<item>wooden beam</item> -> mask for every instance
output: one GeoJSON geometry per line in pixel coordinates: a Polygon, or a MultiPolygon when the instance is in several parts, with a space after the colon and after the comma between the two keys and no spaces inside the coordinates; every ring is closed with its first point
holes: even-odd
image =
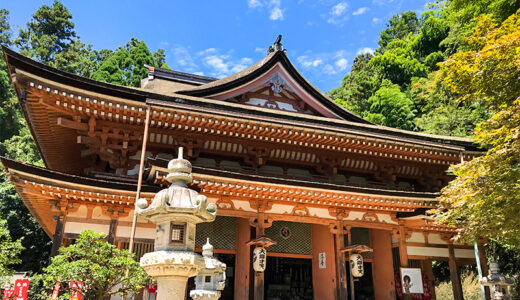
{"type": "Polygon", "coordinates": [[[463,294],[460,276],[455,256],[453,244],[451,242],[448,247],[449,253],[449,265],[450,275],[452,286],[454,300],[463,300],[463,294]]]}
{"type": "Polygon", "coordinates": [[[80,122],[70,120],[62,117],[58,117],[57,120],[57,125],[59,125],[59,126],[71,129],[83,131],[88,131],[89,127],[88,124],[80,122]]]}
{"type": "Polygon", "coordinates": [[[50,258],[51,258],[58,254],[58,251],[61,246],[62,241],[63,237],[64,227],[64,216],[58,216],[56,220],[56,224],[55,233],[54,233],[52,246],[50,254],[50,258]]]}
{"type": "Polygon", "coordinates": [[[339,222],[338,229],[335,240],[336,260],[337,271],[338,281],[338,299],[342,300],[348,298],[348,293],[346,273],[345,258],[345,254],[341,251],[345,246],[344,234],[343,230],[343,226],[342,222],[339,222]]]}
{"type": "Polygon", "coordinates": [[[251,232],[249,222],[249,220],[245,218],[236,218],[236,253],[235,258],[234,299],[249,299],[249,279],[251,265],[250,258],[250,247],[246,244],[251,238],[251,232]]]}

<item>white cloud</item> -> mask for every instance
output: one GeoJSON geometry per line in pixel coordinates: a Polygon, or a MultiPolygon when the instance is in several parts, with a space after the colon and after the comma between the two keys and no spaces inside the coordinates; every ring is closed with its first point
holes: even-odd
{"type": "Polygon", "coordinates": [[[201,72],[200,71],[192,73],[195,75],[204,76],[204,72],[201,72]]]}
{"type": "Polygon", "coordinates": [[[339,16],[344,14],[348,6],[349,5],[345,2],[341,2],[332,7],[330,14],[334,16],[339,16]]]}
{"type": "Polygon", "coordinates": [[[253,50],[256,52],[262,53],[266,51],[266,49],[261,47],[257,47],[253,50]]]}
{"type": "Polygon", "coordinates": [[[340,58],[334,62],[335,67],[337,67],[339,71],[343,71],[347,69],[348,63],[347,59],[343,58],[340,58]]]}
{"type": "Polygon", "coordinates": [[[270,18],[272,20],[282,20],[284,19],[283,12],[279,7],[274,7],[276,8],[271,9],[270,18]]]}
{"type": "Polygon", "coordinates": [[[248,7],[251,8],[255,8],[263,5],[262,4],[259,0],[248,0],[248,7]]]}
{"type": "Polygon", "coordinates": [[[195,63],[194,59],[190,53],[191,51],[186,48],[182,46],[176,46],[172,48],[173,60],[174,62],[172,67],[179,66],[184,70],[188,72],[193,71],[195,71],[198,67],[199,66],[195,63]]]}
{"type": "Polygon", "coordinates": [[[269,19],[275,21],[280,21],[284,19],[284,15],[285,9],[283,9],[281,4],[281,0],[248,0],[248,7],[251,8],[255,8],[266,7],[269,11],[269,19]]]}
{"type": "Polygon", "coordinates": [[[307,56],[303,55],[305,56],[300,56],[297,58],[297,62],[304,68],[317,67],[323,63],[323,60],[319,58],[312,59],[307,56]]]}
{"type": "Polygon", "coordinates": [[[362,47],[364,48],[361,48],[357,51],[356,55],[364,54],[367,53],[372,54],[374,53],[374,49],[367,47],[362,47]]]}
{"type": "Polygon", "coordinates": [[[348,15],[346,15],[348,4],[345,2],[340,2],[332,7],[329,13],[330,17],[328,18],[327,22],[333,24],[339,24],[344,22],[348,20],[348,15]]]}
{"type": "Polygon", "coordinates": [[[359,8],[351,14],[354,15],[361,15],[367,12],[370,9],[367,7],[361,7],[359,8]]]}
{"type": "Polygon", "coordinates": [[[373,19],[372,17],[372,22],[374,23],[378,23],[382,20],[380,18],[374,17],[373,19]]]}
{"type": "Polygon", "coordinates": [[[333,66],[329,64],[327,64],[323,67],[322,71],[324,71],[322,72],[328,75],[333,75],[337,73],[333,66]]]}

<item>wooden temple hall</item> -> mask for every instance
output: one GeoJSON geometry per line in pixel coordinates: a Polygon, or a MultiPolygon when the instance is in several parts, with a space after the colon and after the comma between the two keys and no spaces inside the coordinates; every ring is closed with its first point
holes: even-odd
{"type": "MultiPolygon", "coordinates": [[[[196,250],[200,251],[208,236],[218,258],[227,264],[227,282],[221,299],[352,299],[402,299],[400,267],[419,268],[422,275],[425,294],[415,294],[413,299],[434,299],[432,261],[449,261],[455,297],[462,294],[457,266],[476,263],[473,246],[452,242],[456,229],[436,224],[427,211],[436,207],[438,192],[452,178],[445,172],[449,166],[481,154],[472,140],[399,130],[372,124],[345,110],[305,79],[296,69],[278,39],[263,59],[234,75],[219,79],[150,67],[148,77],[143,79],[140,88],[117,86],[77,76],[43,65],[6,48],[3,52],[19,102],[45,164],[40,167],[2,158],[2,163],[11,181],[24,203],[54,242],[54,254],[59,246],[71,244],[81,231],[89,229],[107,234],[107,240],[125,249],[129,244],[143,142],[146,146],[141,197],[151,200],[156,192],[164,187],[168,161],[177,156],[178,147],[184,148],[184,157],[192,163],[194,182],[190,185],[218,206],[215,222],[197,225],[196,250]],[[265,273],[253,271],[252,248],[247,242],[264,236],[277,243],[268,247],[265,273]],[[350,274],[349,255],[362,251],[364,275],[355,278],[350,274]]],[[[138,219],[133,250],[138,257],[153,250],[154,224],[138,219]]]]}

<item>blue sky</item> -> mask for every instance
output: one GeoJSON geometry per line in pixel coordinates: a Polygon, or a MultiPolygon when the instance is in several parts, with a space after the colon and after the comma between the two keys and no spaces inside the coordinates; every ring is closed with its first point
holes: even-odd
{"type": "MultiPolygon", "coordinates": [[[[234,73],[265,57],[267,47],[273,43],[279,33],[283,35],[282,43],[287,50],[289,57],[304,76],[320,89],[325,92],[338,87],[345,74],[349,72],[354,58],[358,53],[377,48],[379,33],[393,14],[408,10],[423,12],[428,1],[420,0],[314,0],[290,0],[180,1],[122,1],[110,0],[69,1],[63,2],[72,13],[77,32],[83,41],[93,45],[95,49],[114,48],[125,43],[132,37],[144,40],[152,51],[161,48],[165,49],[167,61],[171,69],[220,78],[234,73]]],[[[30,0],[16,1],[0,0],[0,7],[10,10],[10,22],[15,32],[29,21],[32,14],[43,4],[52,4],[53,1],[34,1],[30,0]]]]}

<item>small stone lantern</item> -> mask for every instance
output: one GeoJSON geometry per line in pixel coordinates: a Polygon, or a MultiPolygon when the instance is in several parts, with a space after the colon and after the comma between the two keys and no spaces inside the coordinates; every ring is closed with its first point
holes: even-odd
{"type": "Polygon", "coordinates": [[[221,295],[220,291],[225,288],[226,273],[226,265],[213,257],[213,247],[209,242],[209,237],[207,243],[203,246],[203,250],[202,254],[205,262],[205,268],[201,270],[195,278],[195,283],[196,289],[189,292],[192,299],[197,300],[201,299],[214,300],[219,299],[221,295]]]}
{"type": "Polygon", "coordinates": [[[170,161],[168,165],[168,174],[165,179],[172,184],[169,187],[158,192],[149,206],[145,199],[138,199],[136,210],[138,215],[156,224],[156,233],[154,247],[154,252],[147,253],[140,259],[140,264],[149,275],[157,280],[157,300],[176,299],[184,299],[187,279],[196,275],[204,268],[205,264],[203,257],[194,252],[196,228],[196,224],[204,222],[214,222],[217,208],[214,204],[208,204],[206,197],[193,190],[186,185],[192,181],[192,168],[191,163],[183,158],[182,148],[179,148],[179,157],[170,161]]]}
{"type": "Polygon", "coordinates": [[[499,265],[495,262],[491,262],[489,267],[491,274],[487,276],[480,279],[480,282],[482,285],[490,287],[491,298],[494,299],[507,300],[511,299],[508,292],[508,287],[515,283],[515,279],[506,277],[500,272],[499,265]]]}

